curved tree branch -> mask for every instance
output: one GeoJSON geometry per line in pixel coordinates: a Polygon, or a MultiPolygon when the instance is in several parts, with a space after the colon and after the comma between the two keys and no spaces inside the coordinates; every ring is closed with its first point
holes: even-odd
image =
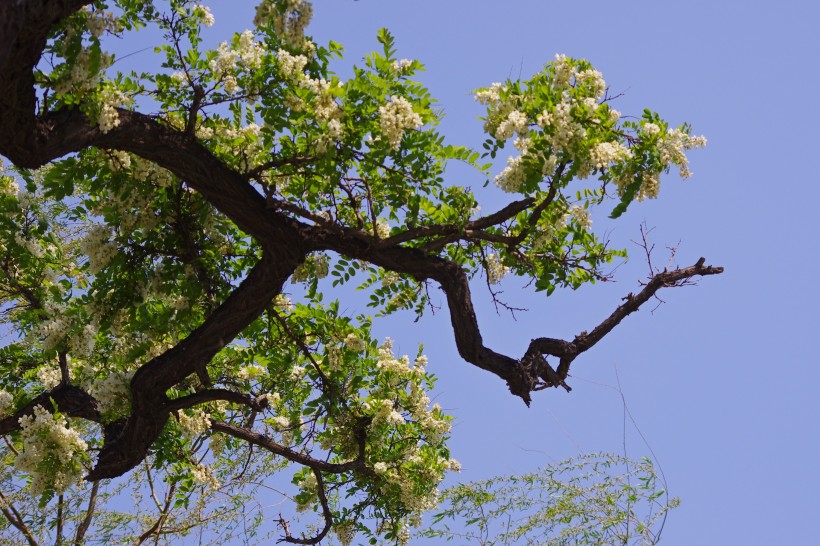
{"type": "Polygon", "coordinates": [[[290,461],[309,467],[316,471],[332,473],[341,473],[353,470],[367,473],[368,470],[364,462],[364,454],[363,449],[355,460],[344,463],[329,463],[297,451],[292,450],[277,443],[265,435],[242,428],[228,423],[215,421],[211,423],[212,430],[224,433],[263,448],[290,461]]]}
{"type": "Polygon", "coordinates": [[[141,367],[135,374],[131,383],[132,411],[119,435],[106,442],[100,453],[96,466],[87,476],[88,480],[116,477],[136,466],[145,456],[149,448],[159,435],[169,416],[166,395],[166,391],[206,364],[243,329],[258,316],[281,289],[284,282],[297,264],[265,254],[240,285],[204,322],[180,343],[141,367]]]}

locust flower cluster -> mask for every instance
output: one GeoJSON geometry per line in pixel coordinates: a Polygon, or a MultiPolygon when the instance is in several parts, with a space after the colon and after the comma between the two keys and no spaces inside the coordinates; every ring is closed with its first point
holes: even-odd
{"type": "Polygon", "coordinates": [[[74,429],[68,429],[66,420],[58,413],[52,414],[40,406],[35,406],[33,415],[27,415],[20,418],[22,448],[15,460],[16,468],[32,475],[31,489],[36,495],[49,491],[61,494],[70,486],[79,481],[84,470],[83,463],[88,460],[87,444],[74,429]]]}

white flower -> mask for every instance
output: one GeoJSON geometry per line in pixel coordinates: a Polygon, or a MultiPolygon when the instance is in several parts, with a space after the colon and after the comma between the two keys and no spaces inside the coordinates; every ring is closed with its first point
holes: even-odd
{"type": "Polygon", "coordinates": [[[264,46],[260,43],[255,41],[253,34],[250,30],[246,30],[239,36],[237,51],[241,60],[245,67],[251,70],[255,70],[261,68],[262,57],[265,51],[264,46]]]}
{"type": "Polygon", "coordinates": [[[281,73],[287,79],[294,81],[304,76],[304,69],[308,61],[308,59],[303,55],[292,55],[284,49],[279,49],[277,52],[277,59],[281,73]]]}
{"type": "Polygon", "coordinates": [[[223,77],[223,86],[226,93],[230,94],[234,94],[238,89],[238,83],[236,79],[233,75],[227,75],[223,77]]]}
{"type": "Polygon", "coordinates": [[[506,90],[501,83],[495,82],[489,88],[479,89],[474,95],[476,100],[480,103],[486,105],[494,105],[500,102],[500,93],[506,90]]]}
{"type": "Polygon", "coordinates": [[[518,111],[511,111],[505,120],[500,123],[495,133],[496,138],[500,140],[505,140],[511,137],[514,133],[518,133],[520,135],[526,134],[528,126],[528,120],[525,113],[518,111]]]}
{"type": "Polygon", "coordinates": [[[486,271],[488,282],[491,284],[498,284],[509,271],[509,267],[502,264],[500,258],[501,257],[494,253],[486,255],[486,271]]]}
{"type": "Polygon", "coordinates": [[[266,421],[277,430],[280,431],[284,430],[290,427],[290,421],[288,417],[282,416],[277,416],[267,420],[266,421]]]}
{"type": "Polygon", "coordinates": [[[76,430],[67,428],[67,422],[63,416],[56,417],[40,406],[35,406],[33,415],[27,415],[19,419],[23,448],[15,458],[15,467],[32,475],[31,489],[35,495],[51,488],[60,495],[71,485],[79,481],[84,471],[82,461],[86,458],[87,444],[79,435],[76,430]]]}
{"type": "Polygon", "coordinates": [[[351,544],[357,533],[355,528],[352,522],[345,522],[334,526],[334,533],[336,534],[339,541],[342,546],[348,546],[351,544]]]}
{"type": "Polygon", "coordinates": [[[382,133],[393,150],[398,150],[405,131],[408,129],[417,129],[424,125],[420,115],[413,111],[412,105],[406,98],[399,96],[391,96],[389,102],[379,108],[380,127],[382,133]]]}
{"type": "Polygon", "coordinates": [[[294,308],[292,301],[286,296],[282,294],[278,294],[274,299],[273,303],[275,308],[280,311],[290,311],[294,308]]]}
{"type": "Polygon", "coordinates": [[[197,408],[178,412],[179,424],[185,436],[192,439],[195,438],[209,429],[211,425],[210,416],[201,409],[197,408]]]}
{"type": "Polygon", "coordinates": [[[116,108],[124,106],[133,102],[132,99],[117,89],[111,88],[106,88],[100,94],[100,112],[98,122],[101,132],[106,133],[120,124],[119,115],[116,108]]]}
{"type": "Polygon", "coordinates": [[[554,87],[559,90],[566,89],[569,85],[572,78],[575,74],[575,68],[567,57],[562,54],[557,54],[555,57],[555,61],[552,63],[554,71],[554,87]]]}
{"type": "Polygon", "coordinates": [[[525,154],[514,157],[509,157],[507,161],[507,167],[495,177],[495,184],[504,191],[511,193],[518,192],[526,178],[525,163],[525,154]]]}
{"type": "Polygon", "coordinates": [[[392,68],[397,72],[402,72],[406,69],[412,65],[412,61],[407,59],[400,59],[402,60],[397,60],[392,63],[392,68]]]}
{"type": "Polygon", "coordinates": [[[641,126],[645,135],[652,136],[658,134],[660,131],[660,127],[654,123],[646,122],[641,126]]]}
{"type": "Polygon", "coordinates": [[[90,274],[96,274],[104,268],[117,253],[117,246],[109,241],[111,233],[106,226],[96,225],[89,229],[85,236],[80,243],[81,250],[89,257],[88,267],[90,274]]]}
{"type": "Polygon", "coordinates": [[[259,365],[254,364],[241,368],[237,373],[237,377],[242,380],[253,380],[263,376],[268,372],[259,365]]]}
{"type": "Polygon", "coordinates": [[[270,0],[264,0],[257,8],[253,25],[260,26],[272,25],[275,32],[291,47],[309,47],[304,36],[304,32],[312,17],[313,12],[312,3],[307,0],[286,0],[284,13],[280,13],[277,4],[270,0]]]}
{"type": "Polygon", "coordinates": [[[52,389],[58,385],[61,380],[61,373],[60,369],[51,367],[44,367],[37,370],[36,375],[39,381],[44,385],[46,389],[52,389]]]}
{"type": "Polygon", "coordinates": [[[365,342],[353,333],[349,333],[344,340],[346,347],[350,350],[354,352],[360,352],[364,350],[367,346],[365,342]]]}
{"type": "Polygon", "coordinates": [[[204,26],[209,27],[213,26],[215,20],[213,15],[211,12],[209,7],[199,4],[195,4],[191,12],[204,26]]]}
{"type": "Polygon", "coordinates": [[[10,411],[13,407],[13,396],[5,390],[0,389],[0,419],[7,417],[11,413],[10,411]]]}
{"type": "Polygon", "coordinates": [[[606,85],[602,75],[599,71],[592,69],[588,69],[576,74],[576,85],[589,86],[591,93],[591,97],[595,99],[600,99],[603,95],[606,89],[606,85]]]}
{"type": "Polygon", "coordinates": [[[579,223],[581,227],[587,230],[591,227],[591,219],[589,214],[587,210],[581,206],[577,205],[572,207],[569,211],[569,215],[575,219],[579,223]]]}
{"type": "Polygon", "coordinates": [[[90,390],[99,403],[99,410],[103,413],[115,413],[118,415],[126,415],[130,406],[130,382],[133,376],[133,372],[129,372],[115,371],[105,378],[96,380],[92,385],[90,390]]]}
{"type": "Polygon", "coordinates": [[[218,481],[214,476],[209,466],[198,464],[190,470],[195,481],[205,485],[210,489],[218,489],[220,485],[218,481]]]}
{"type": "Polygon", "coordinates": [[[378,219],[375,225],[376,236],[382,239],[387,239],[390,235],[390,227],[387,222],[381,219],[378,219]]]}
{"type": "Polygon", "coordinates": [[[625,146],[617,142],[603,142],[595,146],[590,152],[590,162],[598,169],[602,169],[607,167],[611,164],[626,158],[631,158],[632,154],[631,150],[625,146]]]}

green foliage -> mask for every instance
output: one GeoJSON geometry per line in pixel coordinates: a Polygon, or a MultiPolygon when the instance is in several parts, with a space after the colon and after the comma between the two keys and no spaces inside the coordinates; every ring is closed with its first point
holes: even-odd
{"type": "Polygon", "coordinates": [[[651,462],[646,459],[635,461],[613,454],[594,454],[571,459],[554,464],[534,473],[499,477],[453,487],[445,491],[442,497],[442,510],[434,516],[432,526],[419,534],[423,537],[485,546],[522,544],[551,546],[610,545],[652,545],[658,542],[668,511],[679,504],[678,499],[668,497],[651,462]]]}

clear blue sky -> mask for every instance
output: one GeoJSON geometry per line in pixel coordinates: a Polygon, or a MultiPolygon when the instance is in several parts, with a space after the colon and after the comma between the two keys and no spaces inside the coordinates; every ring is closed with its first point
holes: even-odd
{"type": "MultiPolygon", "coordinates": [[[[628,406],[665,472],[671,492],[684,501],[667,522],[663,545],[815,545],[820,535],[817,495],[820,484],[820,400],[815,392],[820,381],[820,353],[816,347],[820,288],[814,280],[820,267],[818,157],[820,110],[817,99],[820,9],[811,2],[787,0],[777,3],[695,0],[688,2],[588,2],[453,0],[338,0],[316,3],[311,34],[321,43],[333,38],[346,46],[347,56],[339,71],[374,47],[376,30],[385,25],[396,35],[400,57],[420,59],[428,67],[422,78],[446,112],[443,130],[452,142],[478,146],[482,139],[479,106],[471,99],[470,90],[510,76],[529,76],[557,53],[586,58],[602,71],[613,91],[626,93],[614,107],[629,115],[650,107],[672,123],[689,122],[710,140],[707,148],[691,154],[694,177],[684,182],[670,175],[662,183],[661,199],[636,205],[614,225],[596,216],[594,226],[611,231],[612,244],[632,249],[633,259],[617,271],[617,282],[542,299],[512,282],[504,285],[506,301],[531,309],[516,320],[496,314],[484,293],[477,289],[479,319],[489,346],[519,357],[532,336],[571,337],[605,317],[647,272],[638,249],[631,244],[642,221],[656,228],[652,235],[663,261],[663,247],[680,241],[678,264],[690,265],[703,255],[710,264],[726,266],[725,274],[703,280],[699,286],[662,292],[666,305],[628,318],[612,335],[574,363],[571,394],[556,390],[539,393],[530,409],[508,394],[502,381],[464,363],[456,353],[445,311],[414,324],[409,316],[393,318],[379,332],[396,338],[403,352],[414,353],[417,342],[424,342],[433,370],[440,378],[436,399],[458,418],[452,442],[455,457],[462,461],[464,481],[529,470],[583,451],[612,451],[640,457],[650,453],[632,425],[623,435],[623,409],[615,372],[628,406]]],[[[236,10],[236,3],[210,1],[218,21],[213,36],[224,30],[241,30],[250,25],[249,11],[236,10]]],[[[505,203],[502,193],[490,191],[481,208],[487,212],[505,203]]],[[[468,172],[453,170],[451,182],[481,186],[468,172]]]]}

